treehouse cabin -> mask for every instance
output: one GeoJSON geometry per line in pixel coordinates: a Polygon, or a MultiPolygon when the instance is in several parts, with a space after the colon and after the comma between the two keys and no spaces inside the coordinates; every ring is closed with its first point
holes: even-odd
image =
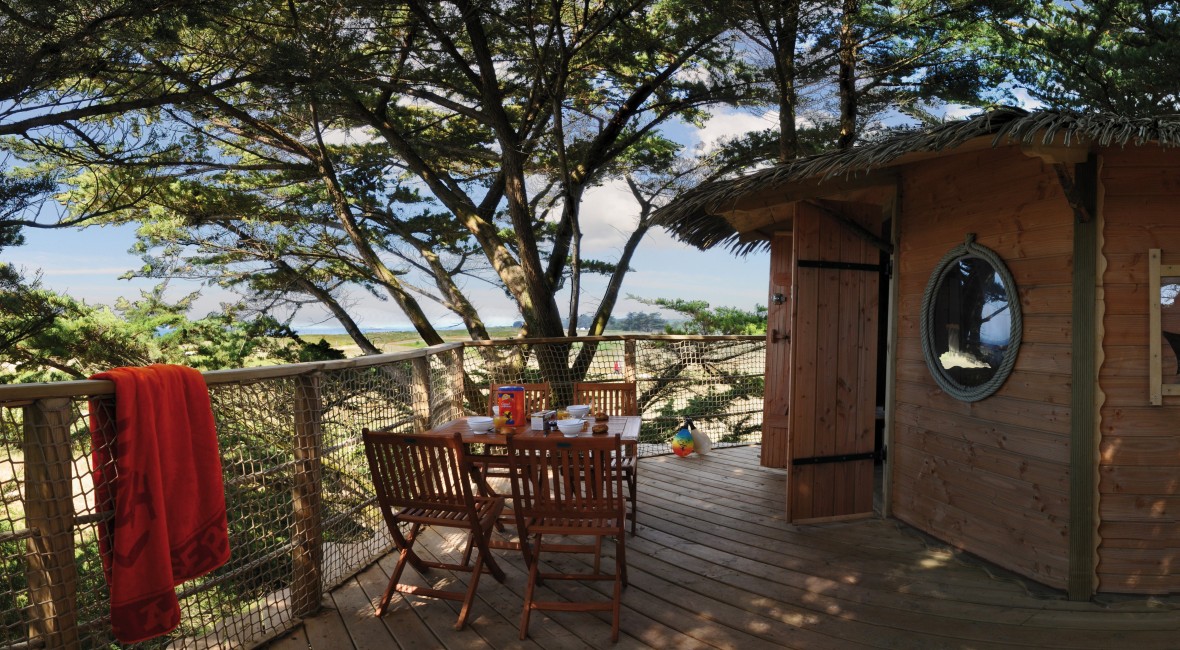
{"type": "Polygon", "coordinates": [[[1180,592],[1180,380],[1177,365],[1180,339],[1180,122],[998,108],[973,118],[700,186],[657,214],[657,221],[697,247],[726,246],[740,254],[765,246],[770,252],[766,393],[761,464],[788,469],[786,508],[790,520],[802,524],[872,515],[874,487],[882,488],[881,512],[1010,570],[1085,600],[1098,592],[1161,594],[1180,592]]]}

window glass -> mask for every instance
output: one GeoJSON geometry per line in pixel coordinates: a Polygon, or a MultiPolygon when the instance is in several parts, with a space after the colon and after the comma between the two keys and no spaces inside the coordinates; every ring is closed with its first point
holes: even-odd
{"type": "Polygon", "coordinates": [[[1162,358],[1162,371],[1165,378],[1172,377],[1172,379],[1165,379],[1165,383],[1175,382],[1175,377],[1180,376],[1180,278],[1170,277],[1164,277],[1161,283],[1161,332],[1164,339],[1162,358]]]}
{"type": "Polygon", "coordinates": [[[980,386],[994,377],[1002,362],[1011,340],[1012,323],[1009,297],[1002,278],[987,260],[976,257],[964,257],[950,264],[945,270],[936,295],[931,316],[931,332],[938,365],[947,377],[966,387],[980,386]]]}

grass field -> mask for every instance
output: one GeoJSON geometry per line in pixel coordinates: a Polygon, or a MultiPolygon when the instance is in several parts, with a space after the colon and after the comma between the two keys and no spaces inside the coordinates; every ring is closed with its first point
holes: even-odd
{"type": "MultiPolygon", "coordinates": [[[[397,352],[427,347],[417,332],[409,331],[382,331],[365,333],[371,342],[384,352],[397,352]]],[[[314,342],[322,338],[335,348],[341,350],[349,357],[360,356],[360,349],[347,334],[327,334],[325,335],[309,335],[302,337],[306,340],[314,342]]],[[[520,329],[512,327],[489,328],[489,334],[495,339],[516,337],[520,329]]],[[[455,330],[440,330],[440,334],[446,342],[469,340],[466,330],[455,330]]]]}

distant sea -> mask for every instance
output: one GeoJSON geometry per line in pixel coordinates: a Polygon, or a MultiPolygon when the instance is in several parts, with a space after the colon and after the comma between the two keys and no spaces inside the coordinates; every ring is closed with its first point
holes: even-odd
{"type": "MultiPolygon", "coordinates": [[[[338,325],[297,325],[292,327],[298,335],[346,335],[346,331],[338,325]]],[[[415,331],[413,327],[407,325],[405,326],[375,327],[363,327],[362,331],[366,333],[391,332],[411,332],[415,331]]],[[[463,325],[454,325],[450,326],[436,326],[437,330],[441,331],[464,330],[463,325]]],[[[497,325],[492,324],[488,327],[509,327],[511,324],[497,325]]]]}
{"type": "MultiPolygon", "coordinates": [[[[292,327],[298,335],[342,335],[347,334],[345,330],[337,325],[311,325],[309,326],[298,326],[292,327]]],[[[387,328],[364,328],[363,332],[393,332],[412,331],[414,328],[406,327],[389,327],[387,328]]]]}

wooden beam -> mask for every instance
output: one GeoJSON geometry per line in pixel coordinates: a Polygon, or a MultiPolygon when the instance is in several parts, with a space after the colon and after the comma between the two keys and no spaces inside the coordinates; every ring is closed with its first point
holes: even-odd
{"type": "Polygon", "coordinates": [[[1093,163],[1087,161],[1073,165],[1073,172],[1071,173],[1067,164],[1061,163],[1054,164],[1053,167],[1066,199],[1079,222],[1089,221],[1094,219],[1096,208],[1094,198],[1097,175],[1091,167],[1093,163]]]}
{"type": "MultiPolygon", "coordinates": [[[[1096,320],[1098,275],[1098,219],[1075,212],[1073,257],[1072,348],[1072,375],[1070,433],[1069,567],[1066,592],[1071,600],[1089,600],[1097,589],[1098,458],[1098,444],[1100,433],[1097,424],[1098,369],[1096,360],[1097,332],[1096,320]]],[[[1092,182],[1082,186],[1095,188],[1095,197],[1081,197],[1088,205],[1097,205],[1097,161],[1095,157],[1085,163],[1076,165],[1078,175],[1093,174],[1092,182]]]]}
{"type": "Polygon", "coordinates": [[[868,242],[872,245],[888,254],[893,254],[893,246],[891,242],[885,240],[873,233],[842,213],[826,206],[815,201],[803,201],[808,204],[834,219],[868,242]]]}
{"type": "Polygon", "coordinates": [[[1021,152],[1026,156],[1039,158],[1052,165],[1085,163],[1090,155],[1090,145],[1087,141],[1065,146],[1063,138],[1059,136],[1054,142],[1047,144],[1036,138],[1033,142],[1022,142],[1020,146],[1021,152]]]}

